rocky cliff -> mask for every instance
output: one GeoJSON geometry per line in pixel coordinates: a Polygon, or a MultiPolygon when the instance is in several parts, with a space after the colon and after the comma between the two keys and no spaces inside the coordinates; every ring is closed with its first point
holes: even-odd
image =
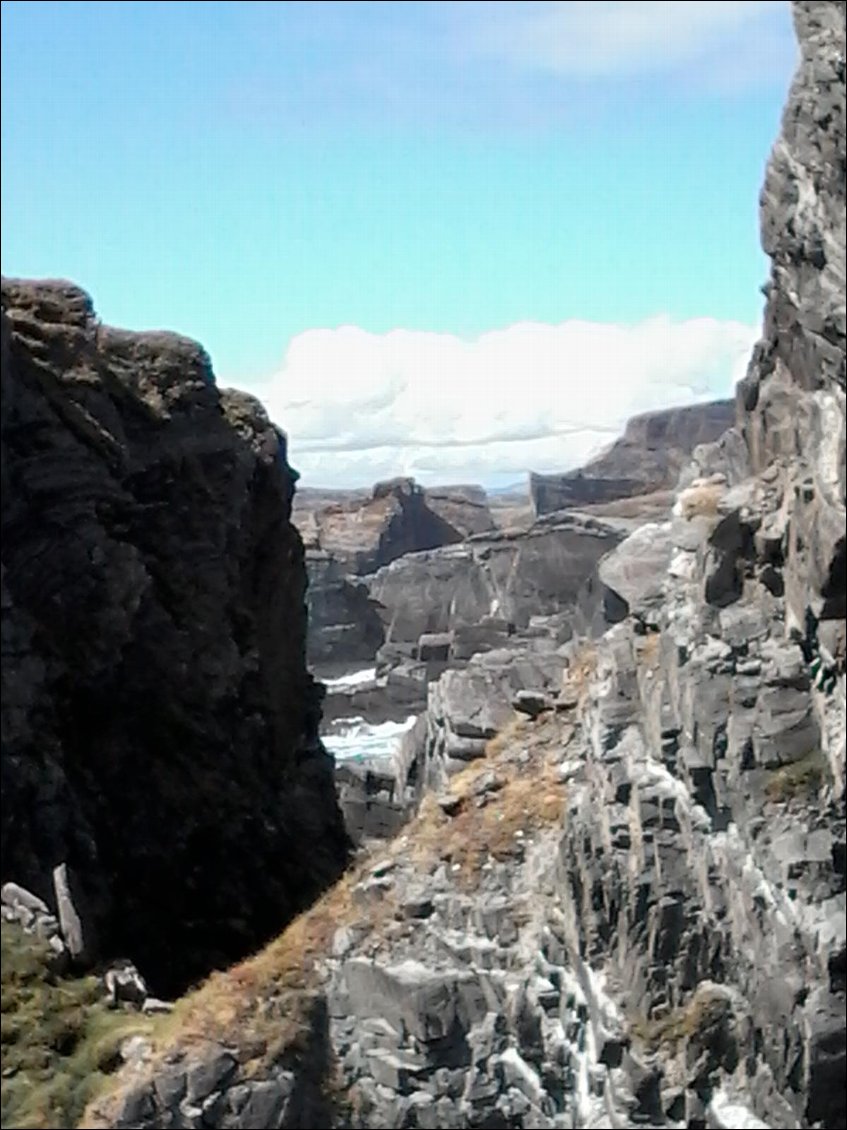
{"type": "Polygon", "coordinates": [[[366,666],[373,660],[385,637],[383,622],[376,602],[372,600],[366,585],[354,573],[350,573],[346,563],[328,552],[313,548],[306,551],[308,579],[307,599],[308,615],[307,656],[313,668],[322,672],[347,669],[352,665],[366,666]]]}
{"type": "Polygon", "coordinates": [[[629,420],[623,435],[608,450],[579,469],[560,475],[531,474],[530,491],[536,514],[541,515],[566,509],[597,505],[673,489],[681,472],[698,444],[715,441],[735,420],[734,402],[726,400],[643,414],[629,420]]]}
{"type": "Polygon", "coordinates": [[[627,522],[597,519],[579,514],[564,514],[536,523],[527,531],[500,531],[479,535],[452,546],[400,558],[365,579],[370,595],[380,608],[387,641],[416,641],[423,633],[437,633],[474,625],[488,617],[501,617],[519,626],[526,626],[532,616],[565,611],[574,604],[584,582],[601,558],[631,527],[627,522]]]}
{"type": "Polygon", "coordinates": [[[346,852],[328,759],[317,740],[320,701],[305,665],[305,572],[301,540],[289,521],[295,475],[287,465],[285,439],[251,398],[216,388],[206,354],[192,342],[167,334],[131,334],[103,327],[85,293],[68,284],[4,281],[2,324],[2,874],[32,889],[56,909],[54,869],[64,864],[89,951],[131,955],[160,994],[178,991],[213,967],[255,949],[340,872],[346,852]]]}
{"type": "Polygon", "coordinates": [[[782,133],[772,153],[761,198],[762,242],[772,261],[765,313],[764,333],[739,392],[742,425],[754,473],[777,475],[783,489],[783,504],[774,534],[781,534],[786,553],[786,605],[791,627],[803,631],[807,608],[820,621],[837,623],[844,620],[845,531],[844,526],[845,472],[845,104],[844,4],[795,4],[795,16],[804,52],[783,119],[782,133]]]}
{"type": "Polygon", "coordinates": [[[673,501],[673,490],[681,470],[698,444],[717,439],[735,420],[734,401],[723,401],[637,416],[629,422],[622,437],[604,454],[578,470],[559,476],[530,476],[531,507],[522,497],[490,502],[480,488],[459,486],[422,490],[409,480],[393,480],[368,491],[334,492],[310,491],[294,512],[306,544],[309,575],[309,657],[321,670],[373,660],[381,643],[415,643],[422,634],[452,631],[495,615],[525,626],[531,617],[568,610],[601,555],[635,524],[666,515],[673,501]]]}
{"type": "Polygon", "coordinates": [[[310,489],[295,505],[293,519],[303,537],[307,551],[309,622],[308,652],[311,663],[323,670],[371,661],[384,638],[381,620],[358,577],[372,572],[405,555],[457,543],[469,535],[494,528],[484,491],[480,487],[458,486],[425,490],[411,479],[401,478],[379,483],[370,491],[335,491],[310,489]]]}
{"type": "Polygon", "coordinates": [[[493,528],[484,492],[474,487],[447,487],[426,491],[412,479],[399,478],[375,484],[372,491],[335,492],[310,491],[295,508],[293,518],[301,531],[307,548],[324,550],[353,574],[370,573],[403,555],[457,542],[469,534],[493,528]]]}
{"type": "Polygon", "coordinates": [[[400,837],[363,862],[272,945],[183,1001],[168,1026],[139,1049],[113,1093],[90,1107],[86,1127],[351,1127],[656,1128],[834,1130],[845,1127],[845,911],[844,426],[844,4],[804,1],[793,6],[802,55],[761,199],[764,237],[774,261],[764,336],[741,391],[740,429],[697,449],[682,479],[671,517],[622,541],[599,568],[610,622],[600,634],[571,643],[561,694],[533,721],[507,723],[472,764],[433,775],[442,783],[400,837]]]}

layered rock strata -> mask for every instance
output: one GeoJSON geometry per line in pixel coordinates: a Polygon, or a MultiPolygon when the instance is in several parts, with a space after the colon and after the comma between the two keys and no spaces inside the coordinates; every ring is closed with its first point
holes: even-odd
{"type": "Polygon", "coordinates": [[[2,326],[2,876],[24,885],[56,910],[53,872],[61,865],[84,930],[104,954],[130,954],[158,992],[169,994],[262,943],[339,873],[347,856],[345,838],[334,794],[331,762],[317,740],[321,698],[305,666],[305,570],[301,540],[289,520],[295,475],[287,464],[285,439],[251,397],[216,388],[207,355],[194,343],[170,334],[133,334],[101,326],[86,294],[70,284],[4,281],[2,326]]]}
{"type": "Polygon", "coordinates": [[[734,401],[726,400],[643,414],[633,418],[628,422],[623,435],[604,453],[577,470],[559,475],[531,474],[530,479],[530,495],[537,515],[613,502],[672,489],[696,446],[716,440],[734,421],[734,401]]]}
{"type": "Polygon", "coordinates": [[[470,535],[494,528],[484,491],[480,487],[458,486],[425,490],[411,479],[402,478],[379,483],[370,491],[338,492],[311,490],[295,505],[293,518],[303,536],[307,550],[309,621],[308,659],[321,673],[373,659],[384,638],[381,620],[359,579],[404,555],[453,544],[470,535]]]}
{"type": "Polygon", "coordinates": [[[774,261],[763,339],[740,393],[739,429],[695,450],[670,518],[621,542],[600,568],[606,631],[570,644],[561,694],[536,720],[507,724],[481,757],[447,779],[401,836],[366,860],[272,946],[182,1003],[181,1022],[155,1041],[113,1094],[90,1109],[86,1126],[354,1127],[655,1128],[837,1130],[845,1126],[845,894],[844,423],[844,4],[815,1],[793,5],[801,55],[761,203],[765,241],[774,261]]]}
{"type": "Polygon", "coordinates": [[[633,528],[634,524],[623,520],[602,520],[575,513],[555,516],[535,524],[530,530],[479,535],[452,547],[403,557],[366,579],[370,595],[379,604],[388,642],[418,642],[421,636],[472,628],[493,618],[526,628],[533,616],[560,614],[573,607],[582,585],[602,556],[633,528]]]}

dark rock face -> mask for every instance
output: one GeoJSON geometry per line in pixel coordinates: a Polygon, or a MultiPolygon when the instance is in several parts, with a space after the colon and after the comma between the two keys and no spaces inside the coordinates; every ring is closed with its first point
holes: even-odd
{"type": "MultiPolygon", "coordinates": [[[[406,831],[353,877],[347,918],[335,931],[312,983],[330,1024],[311,1028],[333,1051],[337,1100],[327,1124],[348,1127],[658,1128],[716,1130],[839,1130],[846,1126],[847,858],[845,730],[844,395],[845,4],[815,1],[793,4],[802,57],[762,196],[763,227],[775,264],[764,336],[741,392],[744,446],[737,430],[696,449],[667,520],[637,531],[605,560],[581,615],[596,624],[598,596],[614,622],[594,638],[570,642],[559,696],[541,685],[544,669],[527,675],[553,709],[488,743],[483,760],[459,773],[443,759],[440,787],[406,831]]],[[[487,663],[497,663],[494,650],[430,687],[430,721],[443,715],[442,744],[459,762],[475,756],[506,717],[492,709],[487,663]]],[[[175,1062],[182,1081],[222,1051],[177,1041],[103,1106],[95,1126],[156,1128],[191,1116],[193,1107],[162,1096],[175,1062]]],[[[206,1093],[232,1130],[257,1124],[239,1113],[246,1102],[273,1096],[279,1126],[307,1127],[294,1098],[311,1076],[277,1057],[259,1066],[240,1047],[237,1081],[206,1093]]],[[[324,904],[315,921],[339,924],[324,904]]]]}
{"type": "Polygon", "coordinates": [[[536,523],[530,530],[512,533],[500,531],[475,537],[456,545],[399,559],[367,579],[371,596],[381,606],[387,641],[418,641],[422,635],[478,625],[495,616],[524,628],[533,616],[560,612],[572,605],[586,577],[591,574],[600,558],[631,529],[625,522],[604,521],[572,513],[536,523]]]}
{"type": "Polygon", "coordinates": [[[105,953],[130,953],[157,990],[168,993],[258,945],[339,873],[347,852],[328,759],[316,738],[321,701],[305,665],[305,573],[301,540],[288,521],[295,477],[286,461],[285,441],[252,398],[215,388],[207,356],[194,343],[168,334],[131,334],[99,326],[87,295],[67,283],[3,283],[2,432],[2,872],[51,901],[53,868],[66,863],[105,953]]]}
{"type": "Polygon", "coordinates": [[[469,533],[494,526],[481,488],[466,487],[444,488],[436,492],[427,492],[411,479],[399,478],[376,484],[369,496],[359,492],[343,493],[337,501],[317,502],[321,496],[313,491],[307,503],[295,510],[294,519],[302,531],[306,547],[322,549],[345,566],[349,573],[358,574],[370,573],[405,554],[431,549],[459,541],[469,533]]]}
{"type": "Polygon", "coordinates": [[[384,630],[377,605],[360,579],[347,571],[343,563],[325,551],[310,549],[306,554],[308,577],[307,601],[309,617],[307,651],[309,662],[317,667],[342,666],[372,661],[384,639],[384,630]]]}
{"type": "Polygon", "coordinates": [[[735,421],[734,401],[718,401],[705,404],[643,414],[630,420],[622,438],[616,441],[608,451],[578,470],[559,475],[531,474],[530,489],[535,511],[539,515],[631,498],[673,488],[681,472],[696,446],[716,440],[735,421]]]}
{"type": "Polygon", "coordinates": [[[411,479],[400,479],[379,483],[370,491],[309,491],[295,506],[293,519],[300,530],[307,548],[309,623],[308,653],[310,662],[320,668],[349,665],[373,659],[384,638],[381,621],[357,577],[381,568],[403,555],[454,544],[469,535],[494,528],[484,490],[473,486],[444,487],[425,491],[411,479]]]}

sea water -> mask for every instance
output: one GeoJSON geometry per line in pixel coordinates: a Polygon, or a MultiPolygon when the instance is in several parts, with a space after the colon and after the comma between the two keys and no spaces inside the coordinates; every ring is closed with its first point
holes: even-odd
{"type": "Polygon", "coordinates": [[[369,724],[362,718],[341,719],[333,723],[331,732],[324,734],[322,739],[325,747],[337,760],[361,760],[376,761],[390,758],[396,749],[402,737],[415,723],[416,715],[411,715],[399,722],[389,721],[378,724],[369,724]]]}
{"type": "Polygon", "coordinates": [[[339,677],[330,679],[322,679],[321,682],[326,686],[329,691],[350,689],[362,685],[376,681],[376,668],[369,668],[345,674],[339,677]]]}

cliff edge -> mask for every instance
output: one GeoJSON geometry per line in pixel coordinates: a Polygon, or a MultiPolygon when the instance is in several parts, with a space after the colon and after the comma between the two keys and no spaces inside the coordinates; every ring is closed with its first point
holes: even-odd
{"type": "Polygon", "coordinates": [[[168,1024],[135,1049],[113,1090],[88,1106],[87,1127],[382,1127],[543,1130],[661,1127],[667,1130],[839,1130],[847,1124],[844,1087],[847,858],[845,842],[844,467],[844,4],[806,1],[793,5],[801,55],[762,199],[763,239],[774,260],[763,337],[739,393],[738,425],[698,448],[682,474],[671,517],[634,530],[598,564],[608,621],[595,634],[570,642],[561,692],[523,703],[525,718],[502,722],[469,764],[447,766],[402,835],[364,860],[263,952],[211,980],[179,1003],[168,1024]]]}
{"type": "Polygon", "coordinates": [[[56,867],[80,920],[86,956],[131,956],[160,995],[178,992],[213,968],[255,949],[340,873],[347,852],[328,759],[316,737],[321,703],[305,665],[305,570],[301,540],[289,520],[295,477],[286,460],[286,440],[251,397],[216,388],[208,358],[197,344],[171,334],[131,334],[100,325],[87,294],[68,283],[4,281],[2,293],[2,875],[27,887],[57,908],[56,867]]]}

